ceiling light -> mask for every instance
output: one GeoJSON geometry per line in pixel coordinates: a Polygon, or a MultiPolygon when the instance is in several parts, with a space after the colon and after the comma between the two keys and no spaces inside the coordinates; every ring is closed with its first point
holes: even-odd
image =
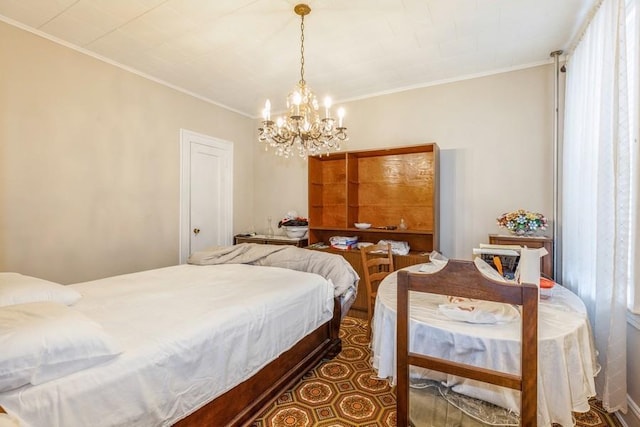
{"type": "Polygon", "coordinates": [[[331,114],[331,99],[327,96],[324,101],[324,107],[321,112],[316,96],[306,84],[304,77],[304,17],[312,11],[307,4],[299,4],[294,7],[294,12],[301,17],[301,64],[300,73],[301,77],[295,89],[287,97],[287,116],[278,117],[275,121],[271,119],[271,102],[267,100],[264,107],[262,125],[259,129],[259,141],[265,143],[265,151],[270,147],[274,148],[276,154],[287,158],[297,153],[300,157],[305,158],[309,155],[320,155],[341,149],[341,143],[348,139],[343,121],[344,117],[344,108],[337,109],[337,120],[331,114]]]}

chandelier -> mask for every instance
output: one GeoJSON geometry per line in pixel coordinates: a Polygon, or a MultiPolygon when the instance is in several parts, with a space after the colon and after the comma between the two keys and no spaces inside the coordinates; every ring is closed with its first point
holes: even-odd
{"type": "Polygon", "coordinates": [[[271,102],[267,100],[264,107],[262,125],[259,129],[259,141],[265,143],[265,151],[270,147],[274,148],[277,155],[287,158],[297,153],[300,157],[305,158],[309,155],[320,155],[341,149],[341,143],[348,139],[346,132],[347,128],[343,126],[344,109],[340,108],[337,112],[337,120],[331,116],[331,99],[327,96],[324,101],[324,110],[321,114],[316,96],[306,84],[304,77],[304,17],[312,11],[307,4],[299,4],[294,7],[294,12],[301,17],[301,56],[300,79],[296,87],[287,97],[287,112],[285,116],[278,117],[275,121],[271,119],[271,102]]]}

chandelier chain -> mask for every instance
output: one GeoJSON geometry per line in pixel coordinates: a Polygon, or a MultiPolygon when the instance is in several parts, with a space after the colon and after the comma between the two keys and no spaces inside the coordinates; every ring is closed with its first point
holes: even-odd
{"type": "Polygon", "coordinates": [[[300,49],[301,55],[301,68],[300,72],[301,74],[301,78],[300,82],[303,86],[305,84],[304,73],[304,15],[302,15],[301,18],[301,51],[300,49]]]}

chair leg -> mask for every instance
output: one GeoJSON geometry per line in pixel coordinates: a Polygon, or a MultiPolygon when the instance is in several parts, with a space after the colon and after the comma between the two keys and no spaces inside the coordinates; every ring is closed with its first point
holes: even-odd
{"type": "Polygon", "coordinates": [[[372,338],[372,328],[373,312],[373,308],[370,300],[368,303],[368,308],[367,312],[368,318],[368,338],[370,342],[372,338]]]}

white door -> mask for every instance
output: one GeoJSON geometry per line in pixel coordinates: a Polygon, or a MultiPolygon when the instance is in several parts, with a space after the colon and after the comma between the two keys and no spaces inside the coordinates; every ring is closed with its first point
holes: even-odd
{"type": "Polygon", "coordinates": [[[233,169],[233,144],[229,142],[181,129],[181,192],[180,263],[184,263],[191,253],[211,247],[232,244],[232,235],[233,201],[232,197],[233,169]]]}

